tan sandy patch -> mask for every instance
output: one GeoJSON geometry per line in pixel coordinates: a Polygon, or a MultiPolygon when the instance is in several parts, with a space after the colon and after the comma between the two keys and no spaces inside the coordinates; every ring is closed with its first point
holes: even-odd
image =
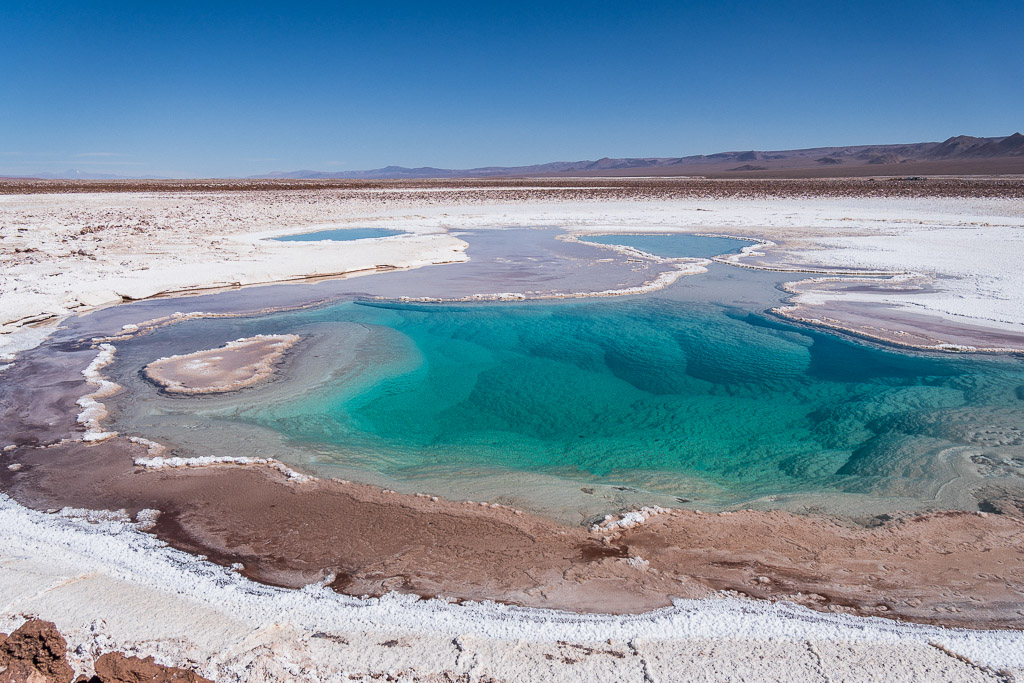
{"type": "Polygon", "coordinates": [[[301,338],[297,335],[258,335],[229,342],[222,347],[158,359],[143,368],[144,375],[169,393],[190,394],[208,394],[234,391],[256,384],[269,378],[274,372],[276,365],[286,352],[301,338]]]}

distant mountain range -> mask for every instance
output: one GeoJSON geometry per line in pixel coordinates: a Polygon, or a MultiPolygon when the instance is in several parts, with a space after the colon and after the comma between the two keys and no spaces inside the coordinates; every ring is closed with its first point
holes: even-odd
{"type": "MultiPolygon", "coordinates": [[[[678,157],[634,158],[603,158],[596,160],[552,162],[534,165],[505,167],[493,166],[465,169],[447,169],[431,167],[410,168],[393,166],[369,170],[333,172],[304,170],[249,176],[250,179],[401,179],[581,176],[695,176],[728,178],[837,177],[849,176],[930,174],[935,175],[997,174],[1024,174],[1024,135],[1018,132],[1004,137],[976,137],[961,135],[940,142],[832,147],[771,151],[737,151],[678,157]]],[[[122,176],[69,169],[65,172],[26,174],[22,178],[118,180],[159,178],[155,176],[122,176]]]]}
{"type": "Polygon", "coordinates": [[[638,158],[604,158],[597,160],[554,162],[535,165],[507,167],[493,166],[468,169],[447,169],[431,167],[410,168],[394,166],[362,171],[329,172],[308,170],[271,173],[249,177],[255,179],[398,179],[465,178],[514,176],[663,176],[694,175],[729,177],[827,176],[904,174],[913,172],[937,174],[986,173],[1024,173],[1024,134],[1015,133],[1005,137],[988,137],[956,136],[941,142],[833,147],[772,151],[738,151],[680,157],[638,158]]]}

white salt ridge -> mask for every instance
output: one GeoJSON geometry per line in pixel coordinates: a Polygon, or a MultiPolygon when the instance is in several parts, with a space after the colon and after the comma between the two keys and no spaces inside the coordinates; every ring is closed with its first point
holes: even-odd
{"type": "Polygon", "coordinates": [[[218,314],[195,311],[189,313],[177,312],[164,316],[143,321],[136,324],[124,324],[118,334],[110,336],[91,338],[93,343],[105,343],[128,340],[140,333],[149,331],[169,324],[202,318],[213,317],[231,317],[233,314],[218,314]]]}
{"type": "Polygon", "coordinates": [[[117,432],[103,430],[101,424],[108,415],[105,405],[97,399],[108,397],[120,391],[121,386],[104,378],[100,373],[101,369],[112,363],[116,349],[113,345],[106,343],[99,345],[99,352],[94,359],[82,372],[87,384],[97,387],[95,391],[78,399],[77,403],[82,409],[76,420],[87,428],[81,439],[86,442],[98,442],[117,436],[117,432]]]}
{"type": "Polygon", "coordinates": [[[588,228],[584,231],[558,236],[557,239],[610,250],[624,255],[661,263],[698,263],[706,265],[714,261],[740,265],[739,259],[749,256],[762,256],[761,248],[777,246],[773,241],[751,237],[742,237],[721,233],[702,233],[676,229],[659,231],[682,236],[709,237],[756,243],[742,247],[738,253],[721,255],[710,258],[698,257],[671,257],[654,254],[632,246],[589,241],[581,238],[588,236],[600,236],[609,233],[625,236],[643,236],[650,231],[634,232],[621,230],[588,228]]]}
{"type": "Polygon", "coordinates": [[[747,241],[753,241],[756,243],[742,247],[738,253],[715,256],[712,260],[733,265],[747,265],[740,262],[741,258],[756,256],[763,256],[764,252],[761,249],[777,246],[775,242],[764,239],[745,237],[737,237],[732,235],[722,234],[705,235],[705,236],[747,241]]]}
{"type": "MultiPolygon", "coordinates": [[[[257,341],[270,340],[276,340],[270,347],[275,350],[289,347],[300,339],[299,335],[289,334],[278,334],[274,335],[259,334],[230,341],[224,344],[222,348],[228,350],[247,347],[257,341]]],[[[208,369],[211,361],[223,361],[223,356],[217,356],[210,359],[197,359],[187,362],[186,368],[194,372],[201,372],[208,369]]],[[[160,363],[166,361],[173,361],[206,352],[201,351],[158,358],[154,363],[160,363]]]]}
{"type": "Polygon", "coordinates": [[[605,532],[631,528],[642,524],[647,521],[650,517],[671,512],[672,510],[658,506],[647,506],[634,511],[630,511],[622,514],[617,517],[613,515],[606,515],[603,521],[591,527],[591,532],[605,532]]]}
{"type": "MultiPolygon", "coordinates": [[[[416,596],[389,594],[379,599],[361,599],[340,595],[318,583],[296,591],[253,583],[231,570],[175,550],[126,522],[48,515],[26,509],[0,494],[0,544],[8,558],[32,558],[57,573],[37,578],[41,586],[25,585],[19,589],[29,597],[60,589],[58,622],[82,607],[67,603],[75,595],[92,609],[103,609],[106,621],[132,618],[133,601],[115,599],[124,592],[146,590],[159,597],[162,613],[172,614],[204,612],[201,646],[211,652],[201,672],[218,680],[246,680],[246,672],[221,668],[216,654],[238,644],[210,640],[226,632],[227,624],[247,625],[254,632],[272,624],[289,643],[305,640],[301,634],[378,634],[386,632],[409,638],[480,638],[519,643],[596,643],[645,639],[645,650],[656,651],[660,644],[708,638],[755,643],[820,642],[901,647],[917,644],[935,646],[980,666],[1011,669],[1024,667],[1024,632],[951,629],[871,618],[817,613],[796,605],[726,598],[676,601],[675,606],[637,615],[582,614],[481,603],[453,604],[440,599],[421,600],[416,596]],[[89,589],[75,594],[61,574],[91,583],[89,589]],[[209,623],[214,616],[224,624],[209,623]]],[[[174,662],[175,646],[196,655],[197,643],[162,641],[161,659],[174,662]]],[[[413,649],[406,654],[412,667],[431,654],[413,649]]],[[[300,662],[315,672],[315,660],[300,662]]],[[[318,680],[309,671],[299,679],[318,680]]],[[[146,623],[148,629],[159,628],[159,623],[146,623]]],[[[299,648],[285,648],[298,656],[299,648]]]]}
{"type": "Polygon", "coordinates": [[[147,454],[152,458],[161,456],[166,450],[165,446],[157,442],[142,437],[132,436],[127,439],[133,443],[147,447],[147,454]]]}
{"type": "Polygon", "coordinates": [[[298,483],[303,483],[314,481],[315,477],[303,474],[292,469],[276,459],[266,458],[227,456],[167,457],[157,456],[146,458],[135,458],[134,465],[156,470],[178,468],[214,466],[225,465],[256,466],[269,466],[284,474],[289,480],[298,483]]]}
{"type": "Polygon", "coordinates": [[[257,334],[230,341],[215,349],[208,349],[158,358],[144,367],[144,374],[152,381],[160,385],[164,390],[174,393],[197,394],[217,393],[243,388],[273,375],[275,362],[302,337],[294,334],[257,334]],[[191,373],[202,376],[217,375],[217,364],[225,360],[225,355],[211,355],[217,351],[229,351],[251,347],[265,342],[263,356],[249,362],[245,367],[249,372],[249,377],[230,379],[234,371],[229,371],[229,378],[222,378],[218,384],[211,381],[194,383],[176,378],[175,365],[191,373]]]}
{"type": "MultiPolygon", "coordinates": [[[[713,261],[707,259],[699,259],[677,264],[675,269],[663,272],[651,280],[640,285],[626,288],[603,290],[594,292],[518,293],[483,293],[455,298],[420,297],[400,296],[398,300],[408,302],[437,302],[490,301],[519,301],[528,299],[535,300],[606,297],[611,297],[647,293],[664,289],[683,276],[698,274],[706,272],[706,266],[713,261]]],[[[390,297],[376,297],[380,299],[390,299],[390,297]]]]}
{"type": "Polygon", "coordinates": [[[78,519],[94,524],[101,522],[130,522],[130,518],[125,509],[120,509],[115,511],[105,510],[97,510],[82,508],[64,507],[56,513],[62,517],[69,519],[78,519]]]}
{"type": "Polygon", "coordinates": [[[294,343],[300,339],[299,335],[291,334],[257,334],[230,341],[224,344],[224,348],[230,349],[246,346],[254,340],[275,340],[280,343],[294,343]]]}
{"type": "MultiPolygon", "coordinates": [[[[577,243],[597,248],[612,251],[630,257],[651,261],[658,263],[672,263],[677,261],[684,260],[684,257],[675,258],[656,255],[628,245],[611,244],[581,240],[580,237],[595,234],[589,231],[585,233],[562,235],[557,238],[563,241],[577,243]]],[[[633,233],[622,233],[625,237],[633,233]]]]}
{"type": "Polygon", "coordinates": [[[654,278],[637,286],[589,292],[558,292],[550,293],[522,292],[482,293],[469,296],[448,299],[433,297],[400,296],[398,300],[412,302],[485,301],[507,301],[605,297],[632,295],[654,292],[666,288],[684,276],[701,274],[707,272],[707,267],[716,260],[740,266],[738,259],[748,256],[764,255],[756,249],[776,245],[769,240],[721,234],[707,235],[676,230],[672,231],[682,235],[688,234],[756,242],[756,244],[743,247],[740,253],[718,258],[662,257],[630,246],[589,242],[579,239],[582,235],[607,233],[611,228],[597,228],[575,234],[558,235],[556,239],[607,249],[624,255],[658,263],[673,264],[674,270],[662,272],[654,278]]]}
{"type": "Polygon", "coordinates": [[[136,525],[140,530],[145,531],[151,530],[156,524],[160,514],[161,514],[159,510],[146,508],[139,511],[136,515],[136,525]]]}

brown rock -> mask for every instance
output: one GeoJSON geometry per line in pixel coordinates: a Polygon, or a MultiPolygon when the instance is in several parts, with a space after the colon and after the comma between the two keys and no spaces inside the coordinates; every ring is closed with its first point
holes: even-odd
{"type": "Polygon", "coordinates": [[[0,674],[0,683],[69,683],[75,673],[66,660],[66,642],[53,623],[37,619],[33,619],[26,622],[19,628],[0,642],[0,667],[6,667],[0,674]]]}
{"type": "Polygon", "coordinates": [[[95,663],[96,676],[89,683],[213,683],[193,672],[185,669],[164,666],[157,664],[152,656],[142,659],[135,657],[128,657],[120,653],[107,653],[98,658],[95,663]]]}

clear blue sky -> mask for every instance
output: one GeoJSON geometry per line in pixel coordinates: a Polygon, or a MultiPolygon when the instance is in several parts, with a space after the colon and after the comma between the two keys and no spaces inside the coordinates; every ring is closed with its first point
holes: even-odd
{"type": "Polygon", "coordinates": [[[762,2],[372,2],[61,2],[0,0],[0,174],[78,169],[127,175],[224,176],[297,169],[354,170],[388,165],[466,167],[624,156],[670,156],[731,150],[936,140],[956,134],[1005,135],[1024,128],[1024,1],[762,2]]]}

